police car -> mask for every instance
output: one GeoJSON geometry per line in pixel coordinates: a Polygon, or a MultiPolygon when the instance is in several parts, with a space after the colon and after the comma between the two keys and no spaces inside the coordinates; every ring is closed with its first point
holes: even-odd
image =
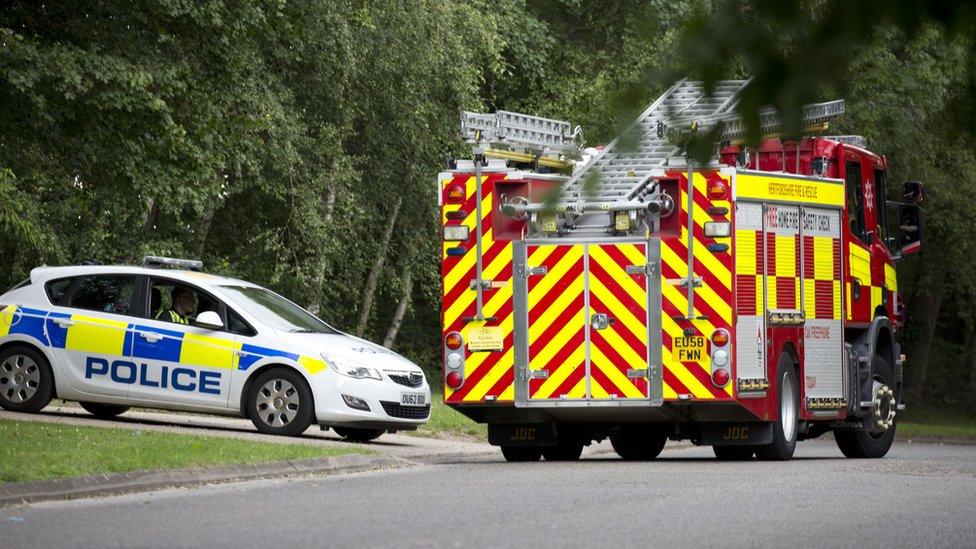
{"type": "Polygon", "coordinates": [[[430,388],[419,366],[385,348],[340,332],[297,305],[266,288],[240,280],[202,273],[201,262],[148,256],[143,267],[119,266],[40,267],[33,270],[29,278],[0,296],[0,406],[11,411],[37,412],[55,397],[78,402],[95,416],[107,418],[139,406],[249,417],[260,432],[297,436],[314,422],[350,440],[368,441],[388,430],[412,430],[427,420],[430,412],[430,388]]]}

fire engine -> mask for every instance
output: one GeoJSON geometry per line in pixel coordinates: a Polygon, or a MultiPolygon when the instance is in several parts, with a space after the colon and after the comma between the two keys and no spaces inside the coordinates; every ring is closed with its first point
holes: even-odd
{"type": "Polygon", "coordinates": [[[797,442],[831,432],[844,456],[875,459],[889,452],[902,404],[902,372],[905,361],[896,338],[906,313],[898,288],[895,262],[920,248],[922,184],[905,182],[902,202],[886,198],[887,160],[869,150],[861,136],[824,136],[830,122],[845,112],[843,100],[805,106],[800,135],[785,135],[778,114],[770,108],[760,112],[761,144],[749,147],[735,105],[748,80],[720,81],[709,94],[702,82],[683,80],[673,85],[612,142],[579,164],[580,132],[567,122],[508,112],[462,114],[462,135],[472,147],[472,159],[456,159],[438,178],[442,225],[442,323],[444,402],[488,428],[488,437],[508,461],[578,460],[585,445],[608,438],[621,459],[655,459],[669,439],[713,446],[716,457],[723,460],[791,459],[797,442]],[[691,133],[717,137],[712,161],[696,164],[682,147],[691,133]]]}

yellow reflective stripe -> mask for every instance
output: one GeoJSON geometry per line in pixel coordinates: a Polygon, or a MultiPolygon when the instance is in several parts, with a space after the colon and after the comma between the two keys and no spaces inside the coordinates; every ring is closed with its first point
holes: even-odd
{"type": "Polygon", "coordinates": [[[0,313],[0,337],[8,335],[12,324],[14,315],[17,310],[17,305],[7,305],[0,313]]]}
{"type": "Polygon", "coordinates": [[[748,198],[830,206],[843,207],[845,200],[843,182],[824,182],[773,176],[769,175],[755,175],[739,172],[736,177],[735,188],[735,195],[736,199],[748,198]]]}
{"type": "Polygon", "coordinates": [[[236,368],[238,358],[235,351],[241,349],[242,344],[234,341],[212,336],[192,333],[185,333],[183,337],[179,362],[184,365],[190,365],[225,369],[236,368]]]}
{"type": "Polygon", "coordinates": [[[885,284],[889,291],[896,292],[898,291],[897,280],[897,276],[895,268],[891,265],[886,263],[884,266],[885,278],[885,284]]]}
{"type": "Polygon", "coordinates": [[[757,274],[757,258],[759,254],[756,243],[756,231],[752,230],[736,230],[735,233],[736,238],[735,243],[736,248],[735,253],[735,268],[737,274],[746,275],[753,275],[757,274]]]}
{"type": "Polygon", "coordinates": [[[871,284],[871,259],[870,252],[856,243],[852,242],[849,245],[849,267],[851,276],[858,278],[863,286],[867,286],[871,284]]]}
{"type": "Polygon", "coordinates": [[[128,322],[80,315],[72,315],[71,320],[75,323],[67,329],[65,345],[65,350],[114,355],[124,355],[124,343],[128,322]]]}
{"type": "MultiPolygon", "coordinates": [[[[696,297],[700,297],[716,311],[724,322],[730,324],[732,315],[731,306],[723,300],[707,285],[704,284],[696,289],[696,297]]],[[[687,295],[684,289],[679,290],[674,285],[664,283],[662,287],[662,292],[683,314],[687,309],[687,295]]],[[[661,245],[661,259],[673,270],[679,273],[687,272],[687,266],[669,246],[661,245]]],[[[695,307],[696,316],[701,314],[695,307]]],[[[756,292],[761,294],[761,286],[756,292]]]]}
{"type": "Polygon", "coordinates": [[[298,362],[310,375],[316,374],[326,369],[326,364],[323,360],[307,356],[300,356],[298,362]]]}
{"type": "Polygon", "coordinates": [[[590,290],[609,310],[608,312],[618,321],[622,323],[639,341],[645,341],[647,336],[646,326],[643,320],[635,317],[631,310],[623,306],[596,277],[590,277],[590,290]]]}
{"type": "MultiPolygon", "coordinates": [[[[550,369],[551,375],[543,383],[532,397],[533,399],[546,398],[551,398],[553,393],[577,367],[582,368],[585,357],[585,342],[581,342],[575,350],[568,356],[564,362],[550,369]]],[[[555,347],[555,351],[549,354],[549,358],[557,351],[561,349],[561,345],[554,346],[550,345],[547,350],[551,347],[555,347]]],[[[530,364],[530,369],[540,369],[534,368],[530,364]]],[[[561,395],[555,395],[556,398],[561,395]]]]}
{"type": "MultiPolygon", "coordinates": [[[[513,363],[513,347],[509,347],[508,349],[490,370],[479,381],[465,396],[463,400],[468,401],[478,401],[483,400],[484,396],[510,368],[513,363]]],[[[480,352],[471,354],[472,357],[481,355],[486,357],[494,353],[480,352]]],[[[470,375],[473,370],[467,368],[467,363],[465,369],[467,375],[470,375]]]]}
{"type": "Polygon", "coordinates": [[[805,318],[812,319],[816,317],[816,307],[815,284],[815,279],[803,279],[804,293],[804,303],[803,303],[805,318]]]}
{"type": "Polygon", "coordinates": [[[814,278],[818,280],[832,280],[834,268],[833,241],[833,237],[827,237],[813,236],[814,260],[814,278]]]}

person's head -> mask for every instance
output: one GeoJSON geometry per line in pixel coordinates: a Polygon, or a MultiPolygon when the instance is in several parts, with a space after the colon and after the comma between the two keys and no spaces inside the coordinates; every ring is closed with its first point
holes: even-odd
{"type": "Polygon", "coordinates": [[[193,312],[196,304],[195,301],[195,296],[193,292],[185,288],[175,287],[171,292],[172,308],[174,310],[182,315],[188,315],[193,312]]]}

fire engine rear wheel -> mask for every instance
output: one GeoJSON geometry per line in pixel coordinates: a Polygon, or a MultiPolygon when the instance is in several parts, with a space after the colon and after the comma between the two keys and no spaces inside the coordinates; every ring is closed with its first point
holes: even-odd
{"type": "Polygon", "coordinates": [[[128,410],[131,407],[125,406],[86,402],[79,402],[81,407],[96,417],[102,419],[112,419],[128,410]]]}
{"type": "Polygon", "coordinates": [[[540,460],[543,453],[542,448],[538,447],[526,447],[502,446],[501,449],[503,455],[508,462],[535,462],[540,460]]]}
{"type": "Polygon", "coordinates": [[[579,460],[584,446],[583,442],[577,439],[571,437],[569,438],[560,438],[556,445],[542,448],[542,454],[546,461],[574,461],[579,460]]]}
{"type": "Polygon", "coordinates": [[[717,459],[723,461],[740,461],[751,460],[756,451],[755,447],[751,446],[713,446],[714,453],[717,459]]]}
{"type": "Polygon", "coordinates": [[[659,430],[631,428],[618,431],[610,435],[611,444],[615,451],[623,460],[636,461],[647,461],[656,458],[664,448],[668,438],[667,433],[659,430]]]}
{"type": "Polygon", "coordinates": [[[849,458],[880,458],[885,456],[891,448],[894,439],[896,427],[896,402],[892,384],[893,376],[892,369],[885,358],[875,355],[872,364],[874,375],[873,391],[874,408],[870,416],[864,421],[863,430],[836,430],[834,434],[837,445],[843,454],[849,458]]]}
{"type": "Polygon", "coordinates": [[[781,461],[792,459],[797,440],[799,409],[797,375],[789,354],[783,353],[780,358],[777,370],[777,382],[776,389],[778,394],[779,410],[779,419],[773,423],[773,441],[769,444],[757,447],[756,454],[759,459],[781,461]]]}

